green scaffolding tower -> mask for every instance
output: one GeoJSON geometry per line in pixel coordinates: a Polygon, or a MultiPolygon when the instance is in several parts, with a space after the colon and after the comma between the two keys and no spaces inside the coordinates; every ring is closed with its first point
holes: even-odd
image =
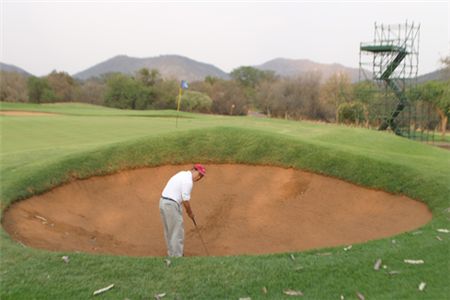
{"type": "Polygon", "coordinates": [[[403,136],[411,137],[411,130],[412,118],[417,118],[417,114],[409,101],[407,92],[409,88],[417,83],[419,46],[420,25],[406,22],[405,24],[391,25],[375,24],[375,30],[373,42],[360,44],[360,81],[366,80],[375,82],[379,91],[384,91],[384,109],[379,109],[378,130],[385,130],[390,128],[395,134],[403,136]]]}

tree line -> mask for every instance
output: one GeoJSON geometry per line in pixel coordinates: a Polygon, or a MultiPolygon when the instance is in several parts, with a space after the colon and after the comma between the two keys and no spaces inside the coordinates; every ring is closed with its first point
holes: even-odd
{"type": "MultiPolygon", "coordinates": [[[[264,71],[248,66],[244,66],[233,70],[230,75],[231,79],[226,80],[209,76],[202,81],[192,82],[188,90],[183,93],[180,109],[184,111],[230,115],[245,115],[250,111],[258,111],[270,117],[298,120],[313,120],[368,126],[378,126],[372,116],[384,100],[377,87],[370,81],[352,83],[346,73],[337,73],[323,81],[320,73],[311,72],[297,77],[281,77],[270,71],[264,71]]],[[[164,79],[158,70],[142,68],[131,76],[119,73],[112,73],[83,81],[74,79],[67,73],[54,71],[43,77],[26,77],[17,73],[1,72],[0,89],[0,101],[42,103],[65,102],[83,102],[122,109],[176,109],[179,83],[176,79],[164,79]]],[[[440,119],[440,128],[443,133],[448,129],[448,118],[450,114],[450,81],[429,81],[408,91],[408,98],[415,102],[422,101],[428,103],[434,108],[440,119]]],[[[443,59],[444,70],[449,78],[450,58],[443,59]]]]}

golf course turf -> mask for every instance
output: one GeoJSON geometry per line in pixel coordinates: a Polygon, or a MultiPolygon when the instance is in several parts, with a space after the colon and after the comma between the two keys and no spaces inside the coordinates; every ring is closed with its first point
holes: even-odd
{"type": "Polygon", "coordinates": [[[306,299],[355,299],[359,293],[370,299],[445,299],[449,293],[449,234],[444,231],[449,228],[450,208],[450,151],[396,137],[388,133],[340,126],[247,117],[227,117],[181,113],[177,130],[173,111],[123,111],[78,104],[40,105],[2,103],[2,110],[24,110],[57,113],[51,116],[0,116],[2,132],[1,169],[2,220],[10,203],[43,193],[65,183],[100,175],[114,174],[124,170],[201,162],[205,164],[238,164],[271,166],[297,169],[338,178],[358,185],[403,195],[425,203],[433,214],[432,220],[418,229],[391,237],[363,243],[338,247],[286,253],[221,257],[190,257],[171,259],[170,267],[161,257],[133,257],[39,250],[16,243],[3,229],[1,233],[1,299],[76,299],[92,297],[95,290],[114,284],[112,289],[96,297],[108,299],[152,299],[155,294],[166,293],[165,299],[238,299],[245,296],[254,299],[283,299],[291,297],[282,292],[288,289],[302,291],[306,299]],[[374,271],[374,264],[379,259],[383,260],[380,269],[374,271]],[[407,264],[405,260],[424,260],[422,264],[407,264]],[[421,282],[427,283],[423,292],[417,289],[421,282]],[[69,256],[70,262],[63,262],[61,256],[69,256]]]}

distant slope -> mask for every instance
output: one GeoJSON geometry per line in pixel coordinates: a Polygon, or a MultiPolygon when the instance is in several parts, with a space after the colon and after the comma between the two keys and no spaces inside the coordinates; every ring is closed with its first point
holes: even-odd
{"type": "Polygon", "coordinates": [[[118,72],[126,74],[132,75],[141,68],[158,69],[164,78],[184,79],[190,81],[196,81],[203,80],[207,76],[212,76],[225,79],[229,78],[228,74],[216,67],[212,65],[195,61],[186,57],[175,55],[164,55],[156,57],[142,58],[136,58],[123,55],[119,55],[76,74],[74,74],[74,77],[80,79],[85,80],[91,77],[97,77],[103,74],[114,72],[118,72]]]}
{"type": "Polygon", "coordinates": [[[14,65],[11,65],[0,62],[0,71],[10,72],[14,72],[27,76],[32,76],[32,74],[14,65]]]}
{"type": "Polygon", "coordinates": [[[417,82],[419,83],[423,83],[427,81],[434,80],[449,80],[450,78],[450,74],[442,69],[440,69],[435,71],[421,75],[417,77],[417,82]]]}
{"type": "Polygon", "coordinates": [[[354,82],[358,81],[359,77],[359,69],[355,68],[346,67],[342,65],[338,64],[323,64],[314,62],[310,60],[304,59],[300,59],[296,60],[294,59],[276,58],[265,63],[254,67],[263,70],[270,70],[281,76],[296,76],[301,75],[305,73],[312,72],[319,72],[322,76],[322,80],[325,80],[332,76],[333,74],[342,72],[348,74],[351,81],[354,82]]]}

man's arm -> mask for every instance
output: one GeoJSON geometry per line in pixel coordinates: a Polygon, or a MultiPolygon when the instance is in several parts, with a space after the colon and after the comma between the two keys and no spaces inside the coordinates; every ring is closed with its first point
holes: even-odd
{"type": "Polygon", "coordinates": [[[189,217],[193,220],[194,220],[195,216],[192,211],[189,201],[183,201],[183,206],[184,206],[189,217]]]}

